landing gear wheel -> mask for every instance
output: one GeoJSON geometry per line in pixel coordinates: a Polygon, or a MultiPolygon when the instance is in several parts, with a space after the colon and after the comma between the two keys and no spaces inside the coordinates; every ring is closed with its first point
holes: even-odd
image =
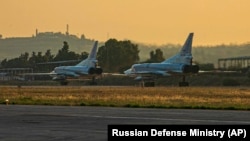
{"type": "Polygon", "coordinates": [[[185,87],[189,86],[189,83],[185,81],[185,76],[182,77],[182,82],[179,82],[179,86],[181,87],[185,87]]]}
{"type": "Polygon", "coordinates": [[[148,87],[154,87],[155,86],[155,82],[145,82],[145,85],[143,86],[148,87]]]}
{"type": "Polygon", "coordinates": [[[93,75],[92,80],[89,84],[92,85],[97,85],[96,79],[93,75]]]}
{"type": "Polygon", "coordinates": [[[69,82],[67,81],[61,81],[60,84],[64,86],[67,85],[68,85],[69,82]]]}
{"type": "Polygon", "coordinates": [[[179,86],[181,87],[185,87],[189,86],[189,83],[187,82],[179,82],[179,86]]]}
{"type": "Polygon", "coordinates": [[[97,82],[93,81],[95,82],[92,81],[88,84],[93,85],[97,85],[97,82]]]}

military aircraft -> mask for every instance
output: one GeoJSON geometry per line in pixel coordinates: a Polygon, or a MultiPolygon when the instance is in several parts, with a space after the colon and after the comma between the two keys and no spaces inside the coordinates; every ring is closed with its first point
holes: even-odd
{"type": "Polygon", "coordinates": [[[194,33],[189,33],[189,34],[183,46],[179,52],[175,55],[159,63],[149,63],[133,64],[129,70],[124,71],[124,74],[128,76],[135,77],[135,80],[138,80],[146,84],[144,85],[147,86],[152,86],[156,85],[154,80],[158,77],[171,76],[182,76],[182,82],[179,82],[179,86],[189,86],[189,83],[185,81],[185,77],[188,75],[197,74],[199,71],[199,66],[194,64],[193,65],[192,58],[193,60],[192,51],[192,42],[194,33]]]}
{"type": "MultiPolygon", "coordinates": [[[[101,76],[103,71],[101,67],[99,66],[98,65],[98,61],[96,58],[97,49],[98,41],[95,41],[91,51],[89,55],[86,59],[82,60],[81,62],[74,66],[59,66],[54,68],[54,70],[49,73],[37,73],[21,74],[24,75],[50,75],[54,81],[59,81],[61,85],[66,85],[69,83],[68,79],[86,77],[91,77],[92,79],[92,84],[96,83],[95,80],[95,79],[97,76],[101,76]]],[[[61,61],[64,62],[66,61],[61,61]]]]}

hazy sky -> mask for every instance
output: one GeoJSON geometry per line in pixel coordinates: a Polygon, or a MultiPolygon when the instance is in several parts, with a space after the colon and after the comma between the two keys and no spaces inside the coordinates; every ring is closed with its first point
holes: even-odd
{"type": "Polygon", "coordinates": [[[39,32],[65,32],[67,23],[69,26],[69,32],[78,36],[83,34],[88,38],[101,41],[105,41],[109,38],[115,38],[119,40],[128,39],[134,41],[159,45],[168,43],[183,44],[189,32],[194,32],[194,45],[212,45],[224,43],[226,44],[233,43],[243,43],[250,42],[250,0],[0,0],[0,18],[1,16],[0,33],[5,37],[11,37],[30,36],[34,35],[37,28],[39,32]]]}

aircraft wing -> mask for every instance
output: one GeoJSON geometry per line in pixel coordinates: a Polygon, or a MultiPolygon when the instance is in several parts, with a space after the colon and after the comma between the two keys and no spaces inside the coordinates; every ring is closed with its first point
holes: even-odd
{"type": "MultiPolygon", "coordinates": [[[[42,76],[46,75],[55,76],[65,76],[68,77],[66,76],[73,77],[79,77],[80,75],[73,72],[68,72],[60,73],[56,73],[53,71],[49,73],[23,73],[19,75],[26,76],[42,76]]],[[[85,74],[81,73],[81,75],[89,75],[87,73],[85,74]]]]}
{"type": "Polygon", "coordinates": [[[202,75],[203,74],[233,74],[242,73],[239,71],[229,71],[215,70],[206,71],[204,70],[199,70],[198,74],[202,75]]]}
{"type": "Polygon", "coordinates": [[[51,64],[58,64],[69,63],[73,63],[77,62],[77,63],[81,61],[82,60],[66,60],[62,61],[58,61],[48,62],[41,63],[37,63],[38,65],[51,64]]]}
{"type": "Polygon", "coordinates": [[[25,76],[23,75],[28,76],[33,76],[46,75],[57,75],[57,73],[51,72],[49,73],[22,73],[18,75],[22,75],[25,76]]]}

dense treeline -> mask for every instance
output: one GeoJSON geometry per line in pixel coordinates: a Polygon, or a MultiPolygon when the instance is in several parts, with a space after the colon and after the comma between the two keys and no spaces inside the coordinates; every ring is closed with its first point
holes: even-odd
{"type": "MultiPolygon", "coordinates": [[[[140,61],[140,57],[139,55],[140,51],[138,45],[133,43],[128,40],[123,41],[119,41],[115,39],[110,39],[98,48],[97,56],[98,62],[105,72],[118,72],[122,73],[124,70],[129,68],[132,64],[137,63],[145,63],[160,62],[166,59],[163,50],[167,48],[148,48],[152,50],[148,54],[146,61],[140,61]]],[[[1,63],[1,68],[33,68],[34,72],[47,72],[53,70],[54,67],[62,65],[73,65],[77,63],[53,63],[51,62],[55,62],[67,60],[81,60],[86,59],[89,53],[83,52],[79,54],[70,50],[68,44],[65,40],[63,43],[63,48],[59,49],[56,55],[52,54],[49,48],[44,54],[41,52],[32,52],[31,56],[28,52],[22,53],[19,57],[11,59],[4,59],[1,63]],[[47,65],[46,62],[50,62],[47,65]]],[[[194,62],[199,64],[201,69],[206,70],[210,70],[214,69],[214,63],[204,63],[194,62]]],[[[175,47],[170,50],[177,50],[171,53],[174,54],[178,52],[179,48],[175,47]]]]}
{"type": "Polygon", "coordinates": [[[65,40],[63,43],[63,47],[60,49],[56,55],[53,55],[50,50],[47,50],[44,54],[41,52],[32,52],[32,54],[30,56],[28,52],[26,52],[20,55],[19,57],[7,60],[8,59],[4,59],[1,63],[1,67],[4,68],[33,68],[35,72],[39,71],[41,72],[50,70],[58,64],[54,63],[46,65],[44,63],[52,62],[56,61],[71,60],[81,60],[87,58],[88,54],[87,52],[83,52],[80,54],[78,54],[74,52],[69,50],[69,46],[67,42],[65,40]],[[39,65],[39,63],[43,63],[43,65],[39,65]]]}
{"type": "MultiPolygon", "coordinates": [[[[63,47],[60,49],[56,55],[53,55],[50,50],[47,50],[44,54],[41,52],[35,53],[37,52],[32,52],[32,55],[30,55],[26,52],[20,55],[19,57],[7,60],[8,59],[4,59],[1,63],[1,67],[4,68],[33,68],[34,72],[42,72],[51,70],[55,67],[59,65],[73,65],[72,63],[68,64],[56,63],[57,62],[69,60],[81,60],[86,59],[89,53],[85,52],[83,52],[80,54],[74,52],[69,50],[69,46],[67,42],[65,40],[63,43],[63,47]]],[[[139,50],[137,45],[132,43],[129,41],[118,41],[115,39],[109,39],[103,46],[99,47],[97,54],[97,57],[99,65],[107,72],[122,72],[124,69],[129,67],[133,64],[139,61],[139,50]]]]}

